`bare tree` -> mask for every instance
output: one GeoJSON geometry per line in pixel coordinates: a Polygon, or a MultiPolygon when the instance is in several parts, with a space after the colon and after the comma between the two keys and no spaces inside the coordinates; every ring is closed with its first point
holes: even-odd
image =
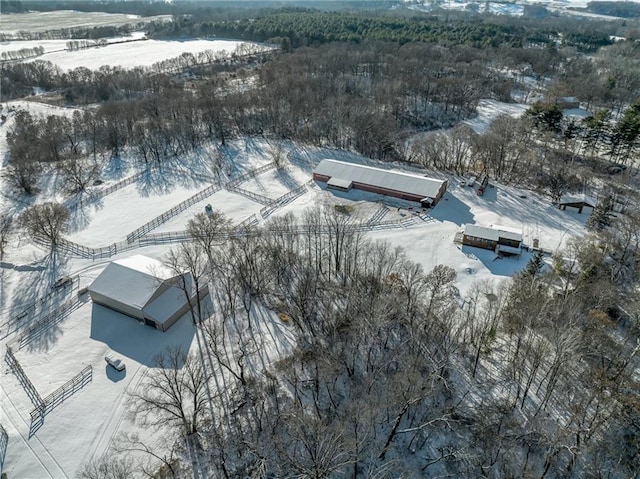
{"type": "Polygon", "coordinates": [[[156,452],[150,446],[140,439],[137,433],[124,433],[118,436],[117,441],[114,446],[115,452],[123,454],[130,453],[141,453],[149,457],[152,463],[140,464],[141,472],[148,477],[153,477],[174,478],[179,477],[180,465],[177,460],[177,454],[180,447],[181,440],[174,441],[170,448],[162,453],[156,452]],[[160,467],[157,466],[160,462],[160,467]]]}
{"type": "Polygon", "coordinates": [[[187,233],[202,249],[209,261],[209,266],[213,269],[213,250],[214,246],[223,240],[231,227],[231,222],[224,214],[218,211],[212,211],[211,214],[198,213],[187,223],[187,233]]]}
{"type": "Polygon", "coordinates": [[[451,297],[449,286],[455,281],[457,274],[453,268],[440,264],[435,266],[433,270],[425,276],[426,289],[428,294],[427,310],[425,315],[427,320],[429,320],[431,313],[438,309],[443,302],[446,302],[447,297],[451,297]]]}
{"type": "Polygon", "coordinates": [[[278,169],[284,168],[286,160],[286,155],[284,147],[281,142],[276,142],[271,148],[270,155],[272,160],[275,164],[278,169]]]}
{"type": "Polygon", "coordinates": [[[167,425],[181,429],[182,433],[189,436],[197,432],[207,409],[208,401],[206,390],[206,376],[203,364],[196,356],[190,354],[179,348],[169,348],[155,357],[154,364],[156,368],[150,370],[145,383],[134,392],[130,393],[132,409],[138,419],[142,424],[157,428],[167,425]]]}
{"type": "Polygon", "coordinates": [[[209,321],[203,324],[209,346],[209,350],[216,360],[220,367],[228,372],[246,388],[248,382],[246,374],[247,366],[246,361],[248,353],[245,342],[241,337],[238,342],[238,351],[233,351],[229,343],[230,341],[224,326],[224,321],[209,321]]]}
{"type": "Polygon", "coordinates": [[[193,243],[183,243],[176,249],[171,249],[167,257],[166,264],[175,275],[179,277],[177,286],[183,291],[189,310],[193,324],[198,324],[208,317],[210,312],[204,305],[203,298],[208,293],[207,278],[208,268],[200,245],[193,243]]]}
{"type": "Polygon", "coordinates": [[[40,237],[50,242],[52,249],[55,249],[62,239],[62,235],[67,231],[70,214],[68,209],[62,204],[51,202],[45,203],[33,206],[24,211],[19,217],[19,221],[22,227],[26,229],[28,233],[31,237],[40,237]]]}
{"type": "Polygon", "coordinates": [[[42,169],[39,163],[32,161],[10,164],[5,173],[5,177],[13,187],[29,195],[35,194],[38,190],[37,185],[42,169]]]}
{"type": "Polygon", "coordinates": [[[12,225],[13,227],[13,218],[7,213],[1,213],[0,216],[0,261],[2,261],[4,257],[5,250],[8,243],[13,232],[12,225]]]}
{"type": "Polygon", "coordinates": [[[62,175],[64,188],[71,193],[79,193],[84,192],[95,178],[97,177],[98,169],[97,165],[93,164],[86,164],[86,163],[76,159],[72,159],[60,163],[59,170],[62,175]]]}
{"type": "Polygon", "coordinates": [[[128,479],[134,474],[133,461],[130,457],[114,457],[111,455],[105,455],[97,459],[93,459],[84,465],[77,476],[82,479],[128,479]]]}

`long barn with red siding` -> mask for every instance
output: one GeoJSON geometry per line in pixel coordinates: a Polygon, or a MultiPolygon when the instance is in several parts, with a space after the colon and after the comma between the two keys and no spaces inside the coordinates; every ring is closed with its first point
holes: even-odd
{"type": "Polygon", "coordinates": [[[385,195],[419,203],[424,207],[434,207],[446,192],[447,181],[417,175],[327,159],[320,162],[313,172],[313,179],[318,182],[326,183],[327,187],[341,191],[347,191],[354,189],[385,195]]]}

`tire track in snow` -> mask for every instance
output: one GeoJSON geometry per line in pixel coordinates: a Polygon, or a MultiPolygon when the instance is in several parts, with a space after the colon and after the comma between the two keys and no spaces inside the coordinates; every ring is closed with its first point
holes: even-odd
{"type": "Polygon", "coordinates": [[[141,365],[137,370],[129,384],[118,398],[118,402],[112,409],[106,424],[102,428],[102,432],[96,441],[95,445],[87,456],[92,460],[96,458],[96,453],[102,455],[109,449],[115,438],[124,419],[123,404],[126,396],[129,391],[137,389],[142,381],[146,376],[149,368],[145,368],[141,365]],[[117,417],[117,421],[114,426],[114,421],[116,421],[116,412],[121,412],[117,417]],[[108,434],[109,436],[105,443],[105,438],[108,434]]]}
{"type": "MultiPolygon", "coordinates": [[[[12,414],[4,407],[0,406],[5,416],[19,435],[22,441],[31,453],[51,479],[55,479],[57,477],[67,478],[69,477],[61,466],[36,435],[32,436],[42,448],[44,452],[62,475],[56,476],[50,470],[54,468],[48,467],[45,463],[42,456],[37,452],[30,442],[28,438],[25,438],[12,414]]],[[[18,421],[29,427],[29,424],[26,423],[19,413],[15,405],[1,384],[0,388],[8,402],[11,406],[15,414],[19,419],[18,421]]]]}

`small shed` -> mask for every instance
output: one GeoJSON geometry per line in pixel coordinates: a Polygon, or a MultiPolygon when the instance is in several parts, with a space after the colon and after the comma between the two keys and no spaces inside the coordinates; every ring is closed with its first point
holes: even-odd
{"type": "Polygon", "coordinates": [[[176,274],[160,262],[142,255],[136,255],[128,258],[112,261],[90,285],[88,291],[93,302],[138,320],[161,331],[165,331],[189,311],[189,302],[185,293],[185,289],[193,300],[197,300],[193,286],[192,273],[176,274]]]}
{"type": "Polygon", "coordinates": [[[596,206],[598,202],[593,198],[583,194],[579,195],[563,195],[560,199],[558,205],[559,209],[563,210],[567,210],[568,207],[569,210],[576,211],[582,215],[583,211],[591,213],[596,206]]]}
{"type": "Polygon", "coordinates": [[[346,192],[351,190],[353,183],[351,180],[334,177],[331,177],[327,182],[327,186],[328,188],[346,192]]]}
{"type": "Polygon", "coordinates": [[[497,253],[516,254],[521,254],[522,246],[522,234],[520,233],[500,228],[475,225],[476,224],[470,224],[465,226],[462,238],[462,244],[464,245],[482,248],[484,249],[493,250],[497,253]]]}
{"type": "Polygon", "coordinates": [[[558,97],[556,102],[561,109],[575,109],[580,107],[580,103],[579,99],[573,96],[565,96],[563,97],[558,97]]]}

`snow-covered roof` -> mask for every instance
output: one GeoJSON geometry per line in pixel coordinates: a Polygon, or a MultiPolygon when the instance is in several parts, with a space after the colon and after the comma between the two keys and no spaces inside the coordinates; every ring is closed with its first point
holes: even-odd
{"type": "Polygon", "coordinates": [[[464,231],[464,236],[471,236],[485,239],[493,241],[497,241],[501,238],[517,241],[522,241],[522,234],[520,233],[503,229],[483,226],[472,224],[466,224],[464,231]]]}
{"type": "Polygon", "coordinates": [[[157,260],[140,255],[136,255],[131,257],[112,261],[94,281],[89,287],[89,290],[100,294],[127,305],[141,309],[153,298],[154,294],[164,281],[174,276],[170,269],[157,260]]]}
{"type": "Polygon", "coordinates": [[[336,187],[338,188],[347,189],[351,188],[352,182],[351,180],[339,178],[337,177],[332,177],[328,180],[327,185],[330,186],[336,187]]]}
{"type": "Polygon", "coordinates": [[[521,247],[514,247],[506,245],[498,244],[497,247],[497,251],[502,252],[504,252],[514,254],[519,254],[523,251],[521,247]]]}
{"type": "Polygon", "coordinates": [[[187,299],[184,291],[177,286],[172,286],[162,294],[153,300],[143,308],[145,315],[154,318],[155,322],[163,323],[173,316],[177,312],[186,304],[187,299]]]}
{"type": "Polygon", "coordinates": [[[135,255],[128,257],[112,261],[117,264],[133,270],[147,274],[150,274],[159,279],[167,279],[176,275],[171,270],[161,262],[143,255],[135,255]]]}
{"type": "Polygon", "coordinates": [[[597,203],[596,199],[585,194],[566,194],[561,197],[559,201],[560,205],[566,204],[577,203],[583,203],[588,206],[595,207],[597,203]]]}
{"type": "Polygon", "coordinates": [[[402,172],[393,171],[372,167],[343,162],[335,160],[326,159],[321,161],[315,169],[314,173],[327,176],[331,178],[336,177],[344,181],[348,181],[366,184],[391,190],[413,194],[429,198],[436,198],[442,186],[445,181],[402,172]]]}
{"type": "Polygon", "coordinates": [[[579,108],[575,108],[565,109],[563,110],[563,114],[565,117],[569,117],[577,119],[583,119],[592,116],[591,112],[585,109],[581,108],[577,107],[579,108]]]}

